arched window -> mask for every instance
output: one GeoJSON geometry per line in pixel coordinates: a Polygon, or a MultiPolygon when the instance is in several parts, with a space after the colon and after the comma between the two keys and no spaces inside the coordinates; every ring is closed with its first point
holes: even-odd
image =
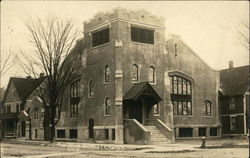
{"type": "Polygon", "coordinates": [[[105,68],[105,83],[110,82],[110,69],[108,65],[106,65],[105,68]]]}
{"type": "Polygon", "coordinates": [[[155,83],[155,68],[152,66],[151,65],[148,69],[148,79],[149,83],[155,83]]]}
{"type": "Polygon", "coordinates": [[[180,76],[174,75],[172,76],[170,76],[170,87],[171,99],[173,107],[173,114],[176,115],[192,115],[192,95],[191,82],[188,80],[180,76]]]}
{"type": "Polygon", "coordinates": [[[70,89],[70,118],[77,118],[78,116],[78,106],[80,102],[80,80],[78,80],[76,81],[72,83],[71,82],[70,89]]]}
{"type": "Polygon", "coordinates": [[[131,68],[131,80],[134,82],[138,82],[138,66],[135,64],[133,64],[131,68]]]}
{"type": "Polygon", "coordinates": [[[159,115],[159,104],[155,104],[153,108],[154,112],[153,110],[154,114],[155,115],[159,115]]]}
{"type": "Polygon", "coordinates": [[[94,87],[94,83],[91,79],[91,81],[89,81],[89,96],[92,97],[94,96],[94,92],[93,87],[94,87]]]}
{"type": "Polygon", "coordinates": [[[205,108],[204,106],[205,109],[204,112],[205,116],[211,116],[211,102],[209,100],[205,100],[204,103],[205,108]]]}
{"type": "Polygon", "coordinates": [[[105,100],[105,115],[110,115],[111,111],[110,110],[111,106],[111,102],[109,98],[107,97],[105,100]]]}

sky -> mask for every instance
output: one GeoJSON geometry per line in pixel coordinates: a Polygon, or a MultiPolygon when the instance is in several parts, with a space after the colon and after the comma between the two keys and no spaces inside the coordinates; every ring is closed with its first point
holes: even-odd
{"type": "MultiPolygon", "coordinates": [[[[88,1],[1,1],[1,53],[10,49],[17,54],[22,50],[26,53],[31,53],[34,49],[30,43],[30,36],[25,24],[25,17],[44,17],[53,16],[72,20],[76,29],[83,30],[83,22],[93,17],[97,12],[104,11],[108,11],[117,7],[121,7],[134,10],[145,9],[155,15],[160,16],[165,18],[166,32],[166,36],[173,34],[180,36],[181,39],[213,69],[218,70],[228,68],[228,61],[233,59],[235,67],[249,64],[249,51],[242,44],[240,38],[239,31],[243,32],[249,35],[249,30],[245,30],[242,26],[242,21],[249,23],[249,1],[172,1],[88,1]]],[[[17,63],[13,63],[12,67],[8,72],[1,76],[2,86],[6,87],[10,76],[20,77],[24,77],[25,74],[17,63]]]]}

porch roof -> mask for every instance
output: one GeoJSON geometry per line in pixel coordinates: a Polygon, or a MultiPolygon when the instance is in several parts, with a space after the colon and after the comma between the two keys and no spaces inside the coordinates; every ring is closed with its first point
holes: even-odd
{"type": "Polygon", "coordinates": [[[141,95],[145,95],[145,93],[154,97],[156,100],[158,102],[162,100],[161,98],[154,89],[148,82],[142,82],[138,83],[133,84],[133,86],[129,89],[125,95],[124,94],[123,100],[134,100],[134,101],[138,100],[138,99],[141,95]]]}

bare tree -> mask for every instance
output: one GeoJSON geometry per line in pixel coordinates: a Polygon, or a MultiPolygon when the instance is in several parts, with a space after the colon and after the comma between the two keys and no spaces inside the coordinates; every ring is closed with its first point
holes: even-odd
{"type": "MultiPolygon", "coordinates": [[[[14,62],[16,58],[16,56],[11,49],[7,49],[9,50],[4,50],[0,52],[0,80],[2,76],[13,66],[15,62],[14,62]]],[[[0,88],[1,86],[1,80],[0,82],[0,88]]]]}
{"type": "Polygon", "coordinates": [[[79,61],[80,57],[78,56],[76,51],[72,51],[73,46],[79,34],[79,31],[73,29],[72,21],[68,20],[61,20],[54,17],[50,17],[45,20],[39,18],[35,19],[30,19],[25,23],[30,33],[31,37],[31,41],[34,45],[35,51],[27,55],[22,52],[22,56],[19,58],[19,62],[26,74],[34,78],[38,79],[40,73],[37,72],[43,72],[45,75],[45,79],[42,85],[41,83],[36,90],[36,94],[40,97],[43,103],[44,108],[48,109],[48,117],[50,129],[50,137],[51,142],[55,142],[55,127],[60,119],[61,113],[61,109],[63,102],[63,95],[66,89],[69,85],[75,78],[79,76],[77,73],[79,61]]]}
{"type": "Polygon", "coordinates": [[[241,21],[240,29],[238,29],[238,32],[240,36],[240,41],[241,39],[242,44],[247,50],[248,52],[249,50],[249,43],[250,45],[249,40],[249,22],[248,24],[247,20],[243,20],[245,21],[241,21]]]}

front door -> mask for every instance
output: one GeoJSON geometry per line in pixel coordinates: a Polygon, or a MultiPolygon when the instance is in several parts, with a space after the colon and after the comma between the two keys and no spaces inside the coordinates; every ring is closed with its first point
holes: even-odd
{"type": "Polygon", "coordinates": [[[135,104],[130,105],[129,110],[129,119],[135,119],[142,124],[143,123],[142,114],[142,103],[140,101],[136,101],[136,102],[133,103],[135,104]]]}
{"type": "Polygon", "coordinates": [[[94,138],[94,121],[95,120],[91,119],[89,121],[89,128],[88,126],[89,130],[89,138],[94,138]]]}
{"type": "Polygon", "coordinates": [[[24,137],[25,137],[26,127],[26,122],[24,121],[22,121],[21,128],[21,136],[24,137]]]}

